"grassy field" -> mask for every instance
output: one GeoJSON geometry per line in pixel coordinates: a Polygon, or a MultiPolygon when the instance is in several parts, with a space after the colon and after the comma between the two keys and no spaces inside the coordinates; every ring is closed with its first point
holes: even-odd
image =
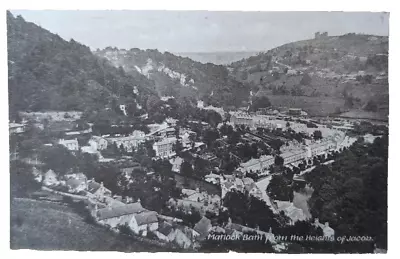
{"type": "Polygon", "coordinates": [[[70,208],[66,206],[46,201],[40,201],[24,199],[15,199],[11,201],[11,210],[10,245],[11,249],[59,250],[96,251],[150,252],[161,251],[168,251],[168,249],[134,240],[128,238],[114,233],[102,227],[86,223],[84,219],[70,208]]]}
{"type": "Polygon", "coordinates": [[[276,107],[283,106],[281,107],[286,107],[301,108],[306,111],[309,115],[322,116],[326,116],[330,114],[334,113],[337,107],[344,107],[344,100],[342,99],[331,97],[314,97],[300,96],[278,95],[269,95],[268,97],[272,105],[276,107]]]}

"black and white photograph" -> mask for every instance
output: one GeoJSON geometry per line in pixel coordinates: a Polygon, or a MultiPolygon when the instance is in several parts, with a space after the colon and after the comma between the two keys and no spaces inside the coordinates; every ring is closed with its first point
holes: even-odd
{"type": "Polygon", "coordinates": [[[10,202],[9,234],[11,250],[66,251],[167,252],[184,253],[260,253],[305,254],[309,253],[352,254],[388,253],[389,49],[389,12],[268,11],[92,10],[34,10],[10,9],[6,11],[7,52],[10,202]]]}

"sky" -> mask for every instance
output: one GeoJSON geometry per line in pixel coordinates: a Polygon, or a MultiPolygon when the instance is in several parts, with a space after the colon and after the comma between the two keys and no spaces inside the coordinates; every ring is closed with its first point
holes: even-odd
{"type": "Polygon", "coordinates": [[[389,14],[385,13],[361,12],[219,12],[197,11],[102,11],[29,10],[15,10],[11,12],[15,15],[22,15],[25,20],[35,23],[67,40],[73,39],[88,46],[94,50],[98,48],[102,49],[108,46],[128,49],[132,48],[149,49],[157,49],[161,51],[180,52],[212,52],[245,51],[264,51],[291,42],[313,38],[316,31],[327,31],[329,35],[341,35],[347,33],[360,33],[389,36],[389,14]]]}

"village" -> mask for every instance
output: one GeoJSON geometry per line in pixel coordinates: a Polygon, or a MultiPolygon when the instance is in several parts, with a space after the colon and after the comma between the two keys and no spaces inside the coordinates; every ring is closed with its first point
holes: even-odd
{"type": "MultiPolygon", "coordinates": [[[[274,239],[275,228],[261,229],[257,227],[251,227],[232,222],[229,216],[224,223],[214,219],[226,214],[230,209],[224,205],[224,198],[231,192],[239,192],[263,201],[276,215],[283,214],[289,219],[288,224],[293,224],[297,221],[310,219],[305,200],[274,200],[267,191],[271,178],[287,170],[294,172],[293,181],[302,188],[307,187],[303,176],[318,164],[333,162],[335,154],[352,145],[357,139],[346,134],[355,126],[349,121],[337,119],[312,119],[299,109],[260,109],[256,112],[241,110],[227,112],[215,107],[205,107],[200,101],[196,109],[208,111],[221,118],[216,123],[205,120],[180,122],[177,118],[168,117],[161,123],[147,124],[148,132],[132,128],[122,129],[117,125],[109,127],[110,132],[100,132],[91,123],[84,127],[76,127],[75,121],[82,123],[79,113],[63,112],[22,114],[23,120],[19,123],[10,123],[10,135],[20,137],[33,128],[39,131],[57,131],[58,138],[52,138],[52,142],[44,143],[43,148],[61,147],[76,157],[88,154],[96,158],[97,162],[102,165],[112,164],[117,167],[117,184],[112,188],[95,176],[90,178],[85,171],[71,168],[64,173],[58,172],[56,168],[49,168],[35,150],[26,155],[17,144],[11,147],[10,158],[12,162],[18,160],[30,166],[35,181],[41,184],[40,196],[60,195],[76,202],[82,201],[96,224],[104,225],[117,232],[126,231],[130,234],[153,239],[165,244],[172,243],[184,249],[198,249],[211,233],[243,235],[247,233],[256,233],[270,241],[276,251],[284,249],[288,242],[274,239]],[[146,207],[148,197],[122,195],[136,193],[131,189],[140,185],[141,180],[144,186],[149,182],[155,183],[148,192],[162,195],[163,204],[146,207]],[[133,158],[140,153],[150,160],[145,163],[133,158]],[[86,136],[86,140],[82,146],[81,136],[86,136]],[[172,186],[165,187],[167,181],[172,181],[172,186]]],[[[329,222],[321,223],[315,218],[315,227],[321,229],[326,237],[334,237],[334,230],[329,227],[329,222]]],[[[125,105],[120,105],[121,112],[125,114],[125,105]]],[[[172,98],[164,98],[164,103],[170,102],[172,98]]]]}

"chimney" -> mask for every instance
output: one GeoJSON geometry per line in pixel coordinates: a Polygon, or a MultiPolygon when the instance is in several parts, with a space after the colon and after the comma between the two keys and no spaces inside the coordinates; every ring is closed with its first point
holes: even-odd
{"type": "Polygon", "coordinates": [[[101,187],[105,187],[104,186],[103,182],[100,183],[101,187]]]}
{"type": "Polygon", "coordinates": [[[139,197],[137,201],[140,205],[141,203],[141,199],[139,197]]]}

